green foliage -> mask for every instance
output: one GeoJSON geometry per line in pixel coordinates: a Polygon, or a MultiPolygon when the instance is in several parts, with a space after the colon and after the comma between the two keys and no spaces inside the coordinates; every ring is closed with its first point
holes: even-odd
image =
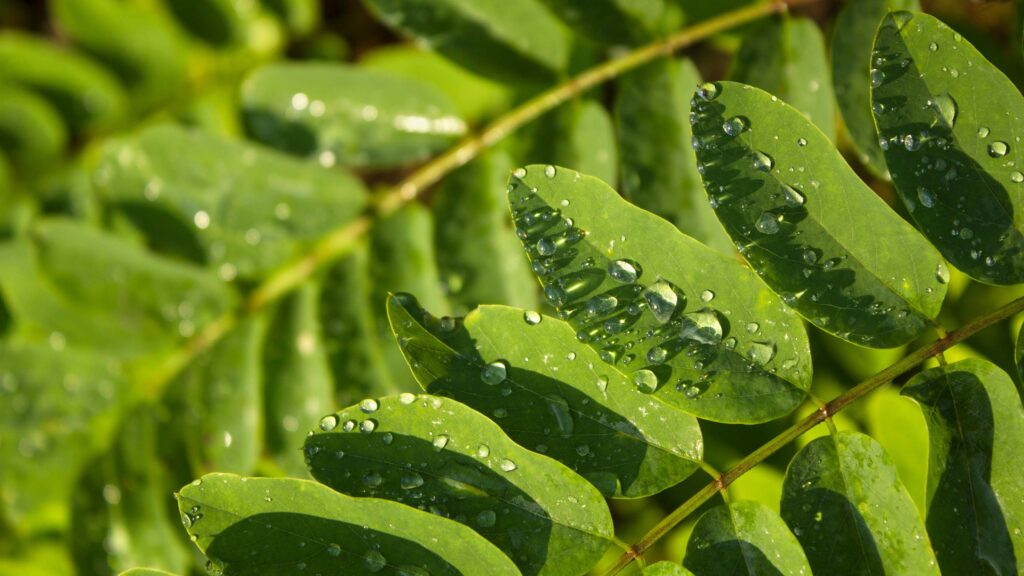
{"type": "Polygon", "coordinates": [[[1017,470],[1024,443],[1024,290],[1024,160],[1020,133],[1022,57],[1011,3],[938,2],[851,0],[833,10],[806,0],[783,2],[676,0],[251,0],[52,0],[43,11],[25,0],[0,5],[0,575],[101,576],[332,574],[415,576],[620,574],[1018,574],[1024,571],[1024,485],[1017,470]]]}

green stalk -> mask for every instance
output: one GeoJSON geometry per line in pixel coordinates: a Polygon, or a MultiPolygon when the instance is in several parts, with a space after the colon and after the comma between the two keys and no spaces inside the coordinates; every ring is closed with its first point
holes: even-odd
{"type": "Polygon", "coordinates": [[[716,494],[727,487],[748,471],[801,435],[871,392],[908,372],[929,358],[942,354],[944,351],[996,323],[1024,311],[1024,298],[1020,298],[939,338],[915,351],[834,399],[778,435],[747,456],[731,469],[721,475],[670,513],[625,552],[617,560],[606,572],[606,576],[611,576],[618,573],[646,551],[656,542],[716,494]]]}

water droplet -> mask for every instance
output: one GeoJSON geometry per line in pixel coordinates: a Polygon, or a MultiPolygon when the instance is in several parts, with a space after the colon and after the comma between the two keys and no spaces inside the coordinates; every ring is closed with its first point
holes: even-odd
{"type": "Polygon", "coordinates": [[[1024,174],[1019,171],[1013,171],[1010,175],[1010,180],[1015,183],[1020,183],[1024,182],[1024,174]]]}
{"type": "Polygon", "coordinates": [[[990,129],[984,126],[980,126],[977,130],[977,136],[983,139],[988,137],[990,133],[990,129]]]}
{"type": "Polygon", "coordinates": [[[376,422],[372,419],[368,419],[361,422],[359,426],[360,432],[365,433],[371,433],[375,430],[376,426],[376,422]]]}
{"type": "Polygon", "coordinates": [[[548,256],[553,255],[557,251],[557,247],[554,242],[554,241],[549,238],[541,238],[536,244],[536,249],[539,255],[544,256],[548,256]]]}
{"type": "Polygon", "coordinates": [[[870,72],[870,78],[872,87],[876,88],[880,86],[884,83],[885,77],[884,72],[881,70],[876,68],[872,68],[870,72]]]}
{"type": "Polygon", "coordinates": [[[608,378],[605,376],[599,376],[596,382],[597,387],[602,393],[606,392],[608,384],[608,378]]]}
{"type": "Polygon", "coordinates": [[[556,174],[556,168],[552,165],[547,165],[544,170],[544,173],[547,178],[554,178],[556,174]]]}
{"type": "Polygon", "coordinates": [[[918,199],[922,206],[929,208],[933,207],[935,203],[935,199],[933,194],[930,191],[923,187],[919,187],[917,191],[918,199]]]}
{"type": "Polygon", "coordinates": [[[705,303],[711,302],[715,297],[715,295],[713,291],[706,289],[701,292],[700,297],[701,301],[705,303]]]}
{"type": "Polygon", "coordinates": [[[640,391],[647,393],[653,392],[657,390],[658,380],[656,375],[651,371],[646,369],[642,369],[635,372],[633,376],[634,383],[640,391]]]}
{"type": "Polygon", "coordinates": [[[368,398],[361,401],[359,406],[361,411],[368,414],[378,411],[379,405],[376,399],[368,398]]]}
{"type": "Polygon", "coordinates": [[[805,204],[805,196],[799,191],[790,185],[784,184],[781,186],[784,200],[791,206],[797,206],[805,204]]]}
{"type": "Polygon", "coordinates": [[[799,138],[797,141],[798,146],[802,147],[806,146],[808,142],[805,138],[799,138]]]}
{"type": "Polygon", "coordinates": [[[748,333],[753,334],[758,333],[760,326],[757,322],[750,322],[746,324],[746,329],[748,333]]]}
{"type": "Polygon", "coordinates": [[[525,322],[530,325],[536,325],[540,323],[543,317],[537,312],[532,310],[524,311],[523,317],[525,322]]]}
{"type": "Polygon", "coordinates": [[[710,82],[707,82],[700,84],[697,90],[697,95],[702,99],[706,101],[710,101],[715,99],[719,95],[720,89],[716,83],[710,82]]]}
{"type": "Polygon", "coordinates": [[[935,96],[927,102],[929,107],[933,109],[945,125],[950,128],[953,128],[958,111],[957,104],[951,95],[947,93],[943,93],[935,96]]]}
{"type": "Polygon", "coordinates": [[[403,474],[400,480],[400,486],[402,489],[409,490],[421,487],[424,483],[424,478],[416,472],[410,471],[403,474]]]}
{"type": "Polygon", "coordinates": [[[770,341],[755,341],[750,343],[747,356],[750,360],[763,365],[768,363],[774,358],[777,349],[775,343],[770,341]]]}
{"type": "Polygon", "coordinates": [[[681,337],[685,340],[693,340],[705,344],[718,344],[721,340],[724,333],[716,312],[710,309],[706,308],[697,312],[683,316],[683,324],[681,332],[681,337]]]}
{"type": "Polygon", "coordinates": [[[399,402],[404,405],[408,405],[414,402],[416,398],[414,394],[406,392],[399,394],[399,402]]]}
{"type": "Polygon", "coordinates": [[[663,281],[659,281],[645,289],[643,296],[656,320],[661,324],[667,323],[678,306],[678,296],[669,284],[663,281]]]}
{"type": "Polygon", "coordinates": [[[723,130],[727,135],[735,137],[741,133],[746,129],[746,122],[742,117],[736,116],[725,121],[722,126],[723,130]]]}
{"type": "Polygon", "coordinates": [[[606,294],[601,294],[592,298],[587,302],[586,307],[587,312],[592,315],[603,315],[615,310],[618,305],[618,299],[614,296],[606,294]]]}
{"type": "Polygon", "coordinates": [[[328,554],[333,557],[338,557],[341,553],[341,548],[337,543],[332,543],[327,546],[326,550],[328,554]]]}
{"type": "Polygon", "coordinates": [[[507,366],[505,362],[499,360],[486,365],[481,371],[481,378],[484,383],[493,386],[504,382],[507,376],[507,366]]]}
{"type": "Polygon", "coordinates": [[[434,438],[432,443],[436,450],[443,450],[447,445],[449,441],[449,436],[445,434],[441,434],[434,438]]]}
{"type": "Polygon", "coordinates": [[[502,459],[500,463],[499,462],[499,467],[502,471],[509,472],[513,471],[517,469],[517,465],[511,460],[507,459],[502,459]]]}
{"type": "Polygon", "coordinates": [[[325,416],[320,420],[319,426],[321,430],[327,432],[331,431],[337,427],[339,420],[337,416],[333,414],[325,416]]]}
{"type": "Polygon", "coordinates": [[[488,445],[484,444],[480,444],[477,449],[476,453],[477,457],[481,458],[485,458],[490,455],[490,450],[488,445]]]}
{"type": "Polygon", "coordinates": [[[365,486],[372,488],[378,487],[382,484],[383,480],[382,476],[376,472],[370,472],[363,476],[362,481],[365,486]]]}
{"type": "Polygon", "coordinates": [[[381,571],[386,567],[387,563],[386,559],[379,551],[371,550],[364,555],[363,562],[364,566],[369,572],[374,573],[381,571]]]}
{"type": "Polygon", "coordinates": [[[639,277],[640,273],[636,266],[630,261],[620,259],[609,262],[608,269],[608,274],[614,279],[619,282],[630,284],[636,281],[639,277]]]}
{"type": "Polygon", "coordinates": [[[666,360],[667,356],[667,351],[663,348],[659,346],[655,346],[648,351],[647,355],[647,359],[649,363],[654,364],[661,364],[666,360]]]}
{"type": "Polygon", "coordinates": [[[585,444],[576,446],[576,453],[582,457],[589,455],[591,451],[588,445],[585,444]]]}
{"type": "Polygon", "coordinates": [[[990,157],[997,158],[1005,156],[1009,151],[1009,146],[1004,142],[1000,141],[996,141],[989,144],[988,149],[988,153],[990,157]]]}
{"type": "Polygon", "coordinates": [[[761,233],[771,235],[779,231],[779,221],[778,216],[769,212],[762,212],[755,224],[755,228],[761,233]]]}
{"type": "Polygon", "coordinates": [[[492,510],[483,510],[477,514],[476,521],[478,526],[486,528],[493,527],[496,523],[496,513],[492,510]]]}
{"type": "Polygon", "coordinates": [[[752,156],[753,162],[753,167],[758,170],[764,172],[770,171],[774,166],[774,160],[766,153],[759,151],[754,151],[752,156]]]}
{"type": "Polygon", "coordinates": [[[549,410],[555,421],[559,431],[562,437],[569,437],[573,434],[574,428],[574,422],[568,402],[563,397],[555,395],[547,396],[547,402],[549,410]]]}
{"type": "Polygon", "coordinates": [[[929,50],[933,52],[937,51],[939,47],[937,43],[932,41],[929,45],[929,50]]]}
{"type": "Polygon", "coordinates": [[[936,280],[941,284],[947,284],[950,279],[950,273],[948,268],[944,262],[940,262],[937,266],[936,273],[936,280]]]}
{"type": "Polygon", "coordinates": [[[521,167],[516,169],[513,172],[513,176],[519,179],[525,178],[527,174],[527,170],[521,167]]]}

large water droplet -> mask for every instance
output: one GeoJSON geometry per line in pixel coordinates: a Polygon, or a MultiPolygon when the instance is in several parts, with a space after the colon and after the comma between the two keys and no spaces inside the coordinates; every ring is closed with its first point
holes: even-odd
{"type": "Polygon", "coordinates": [[[989,144],[988,149],[988,153],[991,157],[996,158],[1002,157],[1006,155],[1009,151],[1009,146],[1004,142],[1000,141],[996,141],[989,144]]]}
{"type": "Polygon", "coordinates": [[[726,120],[723,124],[723,130],[727,135],[735,137],[744,131],[746,127],[746,121],[741,117],[737,116],[726,120]]]}
{"type": "Polygon", "coordinates": [[[325,416],[320,420],[319,426],[322,431],[328,432],[333,430],[338,426],[339,420],[337,416],[333,414],[325,416]]]}
{"type": "Polygon", "coordinates": [[[652,371],[645,369],[640,369],[634,373],[633,377],[634,383],[640,391],[647,393],[653,392],[657,390],[658,382],[657,376],[652,371]]]}
{"type": "Polygon", "coordinates": [[[509,472],[513,471],[517,469],[517,465],[513,461],[509,459],[502,459],[500,463],[499,462],[499,467],[502,471],[509,472]]]}
{"type": "Polygon", "coordinates": [[[549,411],[555,420],[558,430],[562,437],[568,437],[572,435],[574,430],[574,422],[569,404],[563,397],[555,395],[547,396],[547,402],[549,411]]]}
{"type": "Polygon", "coordinates": [[[766,364],[774,358],[777,349],[775,343],[770,341],[755,341],[750,343],[747,355],[750,360],[762,365],[766,364]]]}
{"type": "Polygon", "coordinates": [[[486,365],[481,371],[481,378],[484,383],[493,386],[504,382],[507,377],[507,366],[504,361],[499,360],[486,365]]]}
{"type": "Polygon", "coordinates": [[[754,151],[752,156],[753,166],[756,169],[763,172],[769,172],[774,166],[774,160],[766,153],[759,151],[754,151]]]}
{"type": "Polygon", "coordinates": [[[681,337],[685,340],[693,340],[705,344],[717,344],[721,341],[723,334],[723,330],[719,319],[716,312],[710,309],[706,308],[691,314],[688,314],[683,317],[683,323],[681,333],[681,337]]]}
{"type": "Polygon", "coordinates": [[[523,317],[525,322],[530,325],[536,325],[540,323],[543,317],[537,312],[532,310],[524,311],[523,317]]]}
{"type": "Polygon", "coordinates": [[[547,165],[545,168],[544,173],[547,178],[554,178],[557,172],[555,166],[551,165],[547,165]]]}
{"type": "Polygon", "coordinates": [[[361,422],[359,426],[360,432],[365,433],[371,433],[375,430],[376,426],[376,422],[372,419],[368,419],[361,422]]]}
{"type": "Polygon", "coordinates": [[[984,126],[980,126],[977,130],[977,136],[983,139],[988,137],[990,133],[990,129],[984,126]]]}
{"type": "Polygon", "coordinates": [[[938,116],[941,121],[949,128],[953,128],[957,117],[958,109],[956,102],[951,95],[947,93],[943,93],[935,96],[927,102],[929,106],[938,116]]]}
{"type": "Polygon", "coordinates": [[[655,346],[650,349],[647,354],[647,359],[649,363],[654,364],[661,364],[666,360],[667,356],[667,351],[663,348],[659,346],[655,346]]]}
{"type": "Polygon", "coordinates": [[[485,444],[480,444],[477,449],[476,452],[477,457],[481,458],[485,458],[489,456],[490,452],[489,446],[485,444]]]}
{"type": "Polygon", "coordinates": [[[643,296],[656,320],[661,324],[667,323],[678,306],[678,296],[669,284],[663,281],[659,281],[645,289],[643,296]]]}
{"type": "Polygon", "coordinates": [[[382,477],[379,473],[375,472],[370,472],[363,476],[362,480],[363,484],[371,488],[379,487],[383,481],[382,477]]]}
{"type": "Polygon", "coordinates": [[[369,414],[377,411],[379,407],[377,400],[371,398],[367,398],[360,402],[360,410],[365,413],[369,414]]]}
{"type": "Polygon", "coordinates": [[[634,283],[639,278],[639,271],[634,263],[622,259],[609,262],[608,269],[608,274],[617,281],[628,284],[634,283]]]}
{"type": "Polygon", "coordinates": [[[783,197],[787,204],[791,206],[797,206],[805,204],[805,196],[795,188],[784,183],[781,188],[782,189],[783,197]]]}
{"type": "Polygon", "coordinates": [[[922,206],[929,208],[933,207],[935,203],[935,199],[933,194],[930,191],[923,187],[919,187],[917,191],[918,199],[922,206]]]}
{"type": "Polygon", "coordinates": [[[379,551],[371,550],[364,555],[363,563],[365,567],[369,572],[374,573],[381,571],[386,567],[387,563],[386,559],[379,551]]]}
{"type": "Polygon", "coordinates": [[[936,280],[941,284],[947,284],[950,279],[950,273],[948,268],[944,262],[940,262],[937,266],[936,273],[936,280]]]}
{"type": "Polygon", "coordinates": [[[714,100],[720,94],[720,88],[716,83],[710,82],[706,82],[699,85],[696,94],[702,99],[706,101],[714,100]]]}
{"type": "Polygon", "coordinates": [[[755,228],[760,232],[767,235],[775,234],[779,229],[779,223],[778,216],[769,212],[762,212],[761,214],[755,223],[755,228]]]}
{"type": "Polygon", "coordinates": [[[326,550],[327,554],[333,557],[340,556],[342,550],[340,546],[336,543],[332,543],[327,546],[326,550]]]}
{"type": "Polygon", "coordinates": [[[602,294],[594,297],[589,300],[586,305],[586,309],[589,314],[596,315],[601,315],[606,314],[616,309],[619,303],[618,299],[614,296],[606,294],[602,294]]]}
{"type": "Polygon", "coordinates": [[[449,441],[449,436],[445,434],[441,434],[434,438],[432,443],[435,449],[439,451],[444,449],[447,445],[449,441]]]}
{"type": "Polygon", "coordinates": [[[885,78],[885,73],[881,70],[876,68],[872,68],[870,72],[870,79],[872,87],[876,88],[881,86],[884,82],[885,78]]]}
{"type": "Polygon", "coordinates": [[[421,487],[424,483],[423,477],[419,474],[413,471],[408,471],[400,478],[400,486],[402,489],[409,490],[421,487]]]}
{"type": "Polygon", "coordinates": [[[483,510],[477,514],[476,519],[477,525],[484,528],[493,527],[496,523],[496,513],[492,510],[483,510]]]}

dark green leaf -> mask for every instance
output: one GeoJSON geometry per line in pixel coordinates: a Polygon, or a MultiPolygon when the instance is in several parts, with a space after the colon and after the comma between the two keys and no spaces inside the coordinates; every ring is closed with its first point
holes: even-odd
{"type": "Polygon", "coordinates": [[[733,254],[733,246],[708,204],[701,182],[695,154],[691,144],[692,137],[687,101],[701,78],[691,61],[660,60],[646,65],[623,76],[619,81],[620,90],[615,109],[622,166],[622,195],[633,203],[674,223],[680,230],[707,245],[729,255],[733,254]]]}
{"type": "Polygon", "coordinates": [[[453,397],[490,416],[515,442],[562,462],[591,482],[607,496],[639,497],[657,493],[680,482],[695,471],[702,456],[702,438],[696,419],[638,391],[628,376],[601,361],[596,351],[577,341],[573,330],[567,323],[532,312],[500,306],[482,306],[462,320],[438,320],[419,307],[409,294],[391,298],[387,307],[395,335],[418,382],[430,393],[453,397]]]}
{"type": "Polygon", "coordinates": [[[1024,409],[1014,383],[1006,373],[988,361],[969,359],[921,372],[904,387],[903,393],[920,403],[927,421],[930,440],[927,497],[927,527],[942,572],[946,574],[993,574],[1010,576],[1024,571],[1024,481],[1020,473],[1020,464],[1024,456],[1024,409]]]}
{"type": "Polygon", "coordinates": [[[807,18],[793,18],[785,16],[768,21],[749,33],[735,58],[731,78],[735,81],[755,86],[780,98],[798,110],[825,134],[829,140],[835,141],[835,102],[824,40],[821,31],[815,22],[807,18]]]}
{"type": "Polygon", "coordinates": [[[209,264],[224,281],[262,276],[308,250],[317,238],[359,215],[367,202],[363,185],[349,173],[312,166],[268,149],[170,125],[147,130],[137,136],[110,144],[94,177],[102,193],[115,203],[146,234],[157,249],[209,264]]]}
{"type": "Polygon", "coordinates": [[[321,283],[315,279],[307,282],[279,303],[271,318],[264,350],[264,387],[266,423],[266,447],[290,475],[303,476],[306,470],[300,449],[307,430],[322,415],[334,407],[334,385],[326,352],[320,322],[320,309],[321,283]]]}
{"type": "Polygon", "coordinates": [[[499,303],[534,309],[537,305],[537,287],[518,242],[512,233],[505,198],[507,178],[512,166],[510,157],[502,151],[493,151],[478,158],[447,177],[436,194],[433,206],[434,220],[444,224],[435,228],[438,264],[450,299],[463,312],[485,303],[499,303]]]}
{"type": "Polygon", "coordinates": [[[924,526],[911,498],[899,480],[894,464],[879,444],[865,434],[841,432],[836,435],[819,438],[807,445],[794,457],[787,470],[781,507],[782,515],[802,545],[814,573],[845,575],[880,574],[939,575],[924,526]]]}
{"type": "Polygon", "coordinates": [[[697,574],[759,575],[764,574],[811,574],[810,569],[800,545],[778,514],[765,506],[754,501],[737,501],[708,510],[700,517],[691,534],[684,559],[684,566],[697,574]]]}
{"type": "Polygon", "coordinates": [[[677,3],[670,0],[541,0],[544,4],[570,27],[594,42],[605,44],[639,44],[653,39],[663,33],[675,29],[682,22],[682,13],[677,3]]]}
{"type": "Polygon", "coordinates": [[[463,522],[506,553],[526,576],[585,574],[601,557],[613,535],[612,519],[601,495],[582,478],[557,462],[516,445],[498,426],[479,413],[451,399],[406,393],[377,399],[366,399],[358,405],[324,417],[319,431],[306,439],[305,450],[314,478],[336,490],[350,495],[384,498],[427,508],[434,514],[463,522]]]}
{"type": "Polygon", "coordinates": [[[295,62],[268,65],[252,73],[242,85],[242,101],[247,129],[254,138],[274,147],[297,155],[314,157],[324,166],[392,167],[415,163],[449,147],[466,132],[465,122],[457,115],[455,107],[445,94],[430,84],[382,71],[362,69],[335,63],[295,62]]]}
{"type": "Polygon", "coordinates": [[[565,69],[569,56],[569,35],[561,23],[536,0],[517,0],[513,2],[498,0],[363,0],[383,22],[464,67],[481,75],[512,84],[550,82],[565,69]]]}
{"type": "Polygon", "coordinates": [[[671,224],[625,202],[610,187],[594,178],[551,166],[532,166],[516,170],[510,183],[509,199],[519,236],[545,289],[545,296],[577,332],[577,338],[599,351],[603,360],[627,373],[640,389],[701,418],[736,423],[758,422],[780,417],[799,405],[809,385],[811,366],[806,335],[799,319],[746,268],[677,231],[671,224]]]}
{"type": "Polygon", "coordinates": [[[67,144],[68,134],[59,114],[48,102],[38,95],[10,85],[0,85],[0,149],[11,161],[14,165],[31,174],[52,163],[62,154],[67,144]]]}
{"type": "Polygon", "coordinates": [[[380,499],[350,498],[312,481],[289,479],[244,478],[228,474],[210,474],[181,489],[178,500],[183,522],[199,548],[210,560],[212,569],[225,576],[289,576],[297,573],[371,575],[389,567],[397,575],[403,570],[410,574],[426,573],[435,576],[470,575],[482,565],[494,576],[516,576],[520,572],[499,550],[462,525],[400,504],[380,499]]]}
{"type": "Polygon", "coordinates": [[[820,328],[859,345],[890,348],[907,342],[921,334],[940,310],[950,273],[939,254],[915,229],[889,208],[849,167],[827,138],[795,109],[767,93],[747,85],[725,82],[701,88],[693,106],[698,120],[694,127],[697,154],[704,167],[703,176],[713,207],[742,254],[783,300],[820,328]]]}
{"type": "Polygon", "coordinates": [[[1009,284],[1024,282],[1024,146],[1015,138],[1024,131],[1024,97],[1008,79],[957,33],[935,18],[925,14],[899,12],[886,17],[874,42],[878,56],[872,64],[872,97],[875,120],[893,182],[915,222],[951,263],[967,274],[986,283],[1009,284]]]}
{"type": "Polygon", "coordinates": [[[117,81],[103,68],[88,58],[69,50],[59,48],[51,42],[22,33],[7,31],[0,35],[0,83],[19,85],[39,93],[60,113],[70,130],[74,133],[100,131],[112,127],[125,113],[125,96],[117,81]]]}
{"type": "Polygon", "coordinates": [[[918,0],[858,0],[846,3],[836,19],[831,44],[832,64],[832,73],[836,99],[851,141],[859,156],[860,161],[877,176],[889,178],[883,152],[879,145],[870,103],[870,72],[874,37],[879,24],[890,10],[918,9],[918,0]]]}

